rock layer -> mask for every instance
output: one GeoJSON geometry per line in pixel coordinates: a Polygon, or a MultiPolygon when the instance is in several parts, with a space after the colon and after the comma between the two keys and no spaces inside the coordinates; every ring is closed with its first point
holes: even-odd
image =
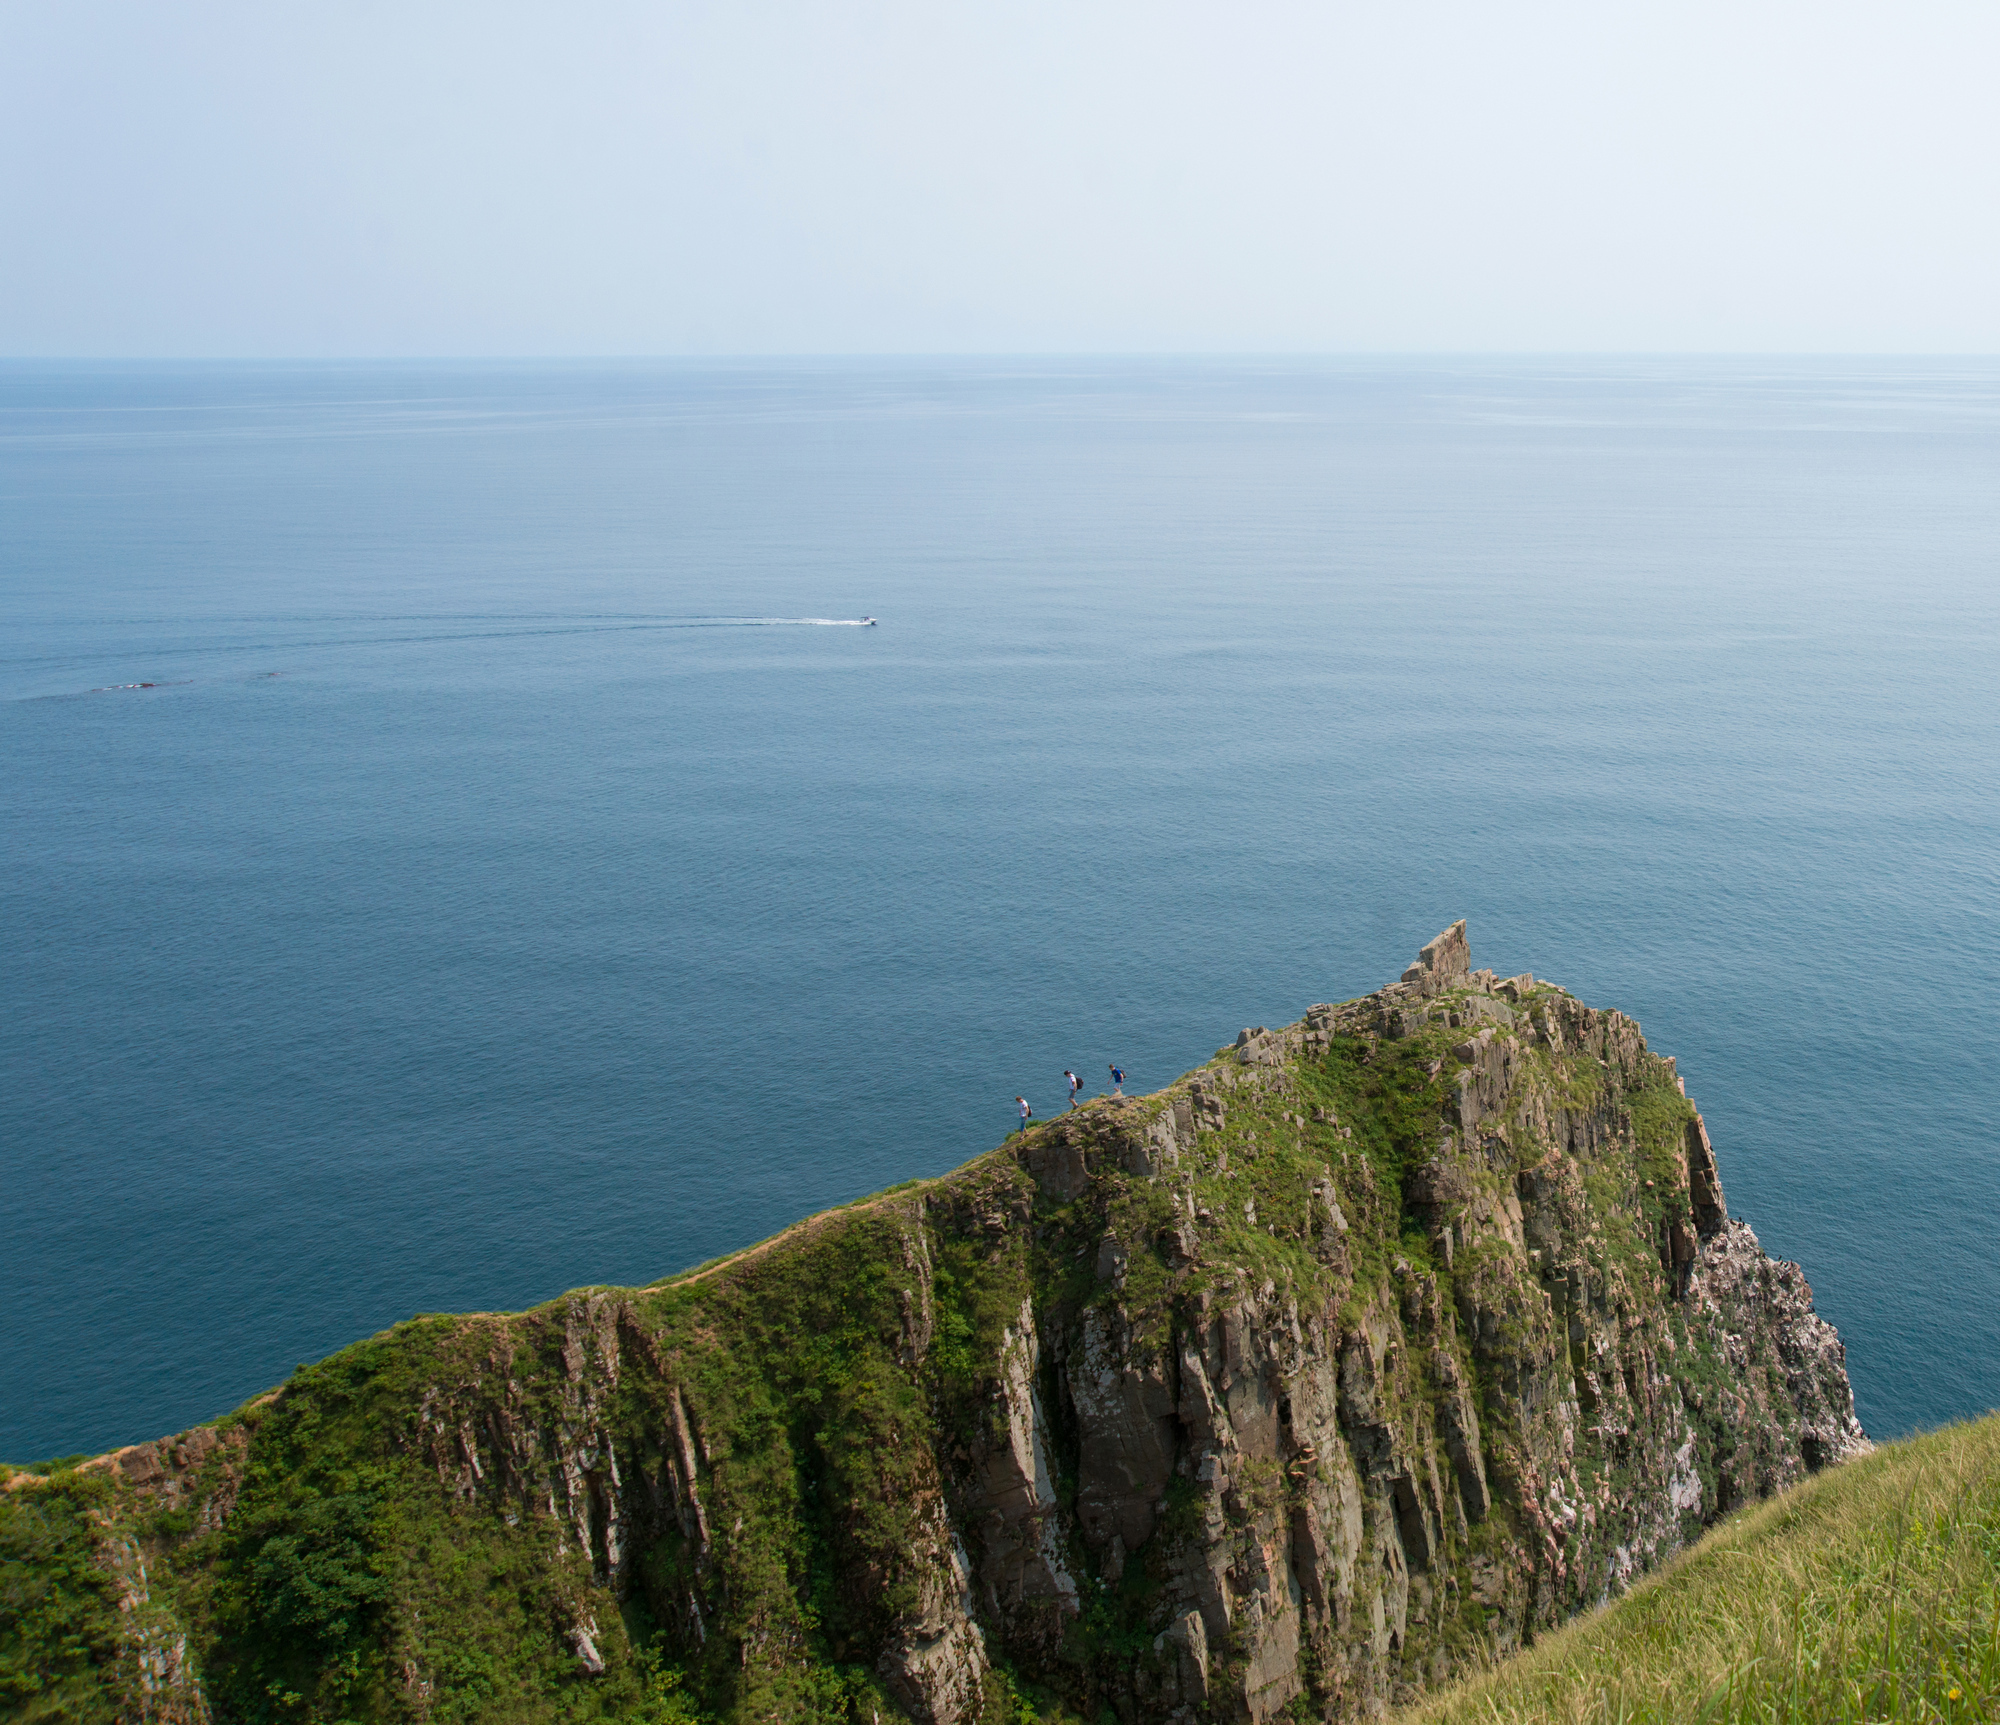
{"type": "Polygon", "coordinates": [[[298,1717],[533,1718],[694,1706],[726,1718],[1014,1719],[1021,1704],[1125,1721],[1367,1717],[1626,1587],[1721,1513],[1863,1449],[1839,1343],[1796,1266],[1772,1261],[1726,1209],[1713,1146],[1676,1073],[1629,1020],[1532,979],[1476,971],[1459,922],[1388,988],[1237,1042],[1157,1096],[1103,1100],[1027,1132],[945,1180],[819,1218],[733,1261],[647,1290],[587,1290],[517,1318],[422,1319],[333,1359],[217,1428],[102,1459],[104,1559],[131,1600],[129,1648],[104,1678],[131,1719],[250,1718],[278,1683],[298,1717]],[[351,1610],[302,1648],[271,1577],[340,1527],[354,1554],[351,1610]]]}

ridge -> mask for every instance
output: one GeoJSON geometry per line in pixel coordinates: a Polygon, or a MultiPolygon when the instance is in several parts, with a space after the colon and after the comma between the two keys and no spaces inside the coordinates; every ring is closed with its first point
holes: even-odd
{"type": "Polygon", "coordinates": [[[525,1313],[418,1317],[340,1352],[217,1423],[62,1469],[8,1474],[0,1510],[74,1528],[70,1567],[36,1569],[72,1625],[38,1677],[64,1717],[136,1720],[814,1719],[1211,1721],[1365,1717],[1410,1700],[1623,1590],[1729,1511],[1864,1450],[1840,1343],[1797,1266],[1772,1260],[1726,1205],[1714,1148],[1673,1061],[1651,1052],[1637,1024],[1544,982],[1474,969],[1462,920],[1382,990],[1253,1029],[1158,1093],[1098,1100],[1034,1126],[949,1174],[821,1213],[739,1252],[643,1288],[585,1287],[525,1313]]]}

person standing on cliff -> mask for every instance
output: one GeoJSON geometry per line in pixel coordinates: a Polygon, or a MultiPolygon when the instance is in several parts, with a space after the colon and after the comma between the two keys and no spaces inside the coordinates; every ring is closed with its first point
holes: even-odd
{"type": "Polygon", "coordinates": [[[1076,1100],[1082,1081],[1074,1072],[1065,1068],[1063,1074],[1068,1084],[1069,1108],[1074,1109],[1077,1105],[1076,1100]]]}
{"type": "Polygon", "coordinates": [[[1125,1074],[1121,1068],[1115,1064],[1110,1064],[1109,1070],[1114,1082],[1113,1095],[1122,1097],[1122,1086],[1125,1074]]]}
{"type": "Polygon", "coordinates": [[[1020,1130],[1025,1131],[1032,1114],[1032,1109],[1023,1097],[1017,1095],[1015,1100],[1019,1108],[1021,1121],[1020,1130]]]}

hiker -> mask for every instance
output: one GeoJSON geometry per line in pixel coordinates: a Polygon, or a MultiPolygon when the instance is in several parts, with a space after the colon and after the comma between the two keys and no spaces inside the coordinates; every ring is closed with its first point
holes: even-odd
{"type": "Polygon", "coordinates": [[[1020,1111],[1021,1123],[1020,1130],[1025,1130],[1032,1115],[1032,1109],[1025,1099],[1018,1095],[1015,1099],[1020,1111]]]}
{"type": "Polygon", "coordinates": [[[1068,1084],[1069,1108],[1074,1109],[1077,1104],[1077,1096],[1081,1086],[1081,1079],[1072,1071],[1065,1068],[1063,1074],[1068,1084]]]}
{"type": "Polygon", "coordinates": [[[1114,1063],[1108,1067],[1114,1083],[1113,1095],[1122,1096],[1122,1086],[1125,1075],[1122,1069],[1114,1063]]]}

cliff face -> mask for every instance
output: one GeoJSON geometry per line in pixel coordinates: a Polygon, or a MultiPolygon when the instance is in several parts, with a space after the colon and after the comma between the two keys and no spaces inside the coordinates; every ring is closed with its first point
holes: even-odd
{"type": "Polygon", "coordinates": [[[1046,1716],[1188,1721],[1372,1714],[1607,1597],[1732,1508],[1864,1448],[1837,1339],[1796,1266],[1771,1261],[1726,1209],[1712,1146],[1674,1071],[1628,1019],[1531,979],[1473,971],[1459,923],[1388,989],[1238,1042],[1159,1095],[1097,1102],[1019,1136],[951,1176],[820,1217],[729,1261],[644,1290],[584,1290],[527,1315],[420,1319],[332,1358],[218,1427],[116,1454],[53,1482],[14,1476],[9,1501],[65,1492],[89,1514],[120,1626],[94,1666],[71,1675],[123,1718],[652,1718],[1018,1720],[1024,1701],[1046,1716]]]}

